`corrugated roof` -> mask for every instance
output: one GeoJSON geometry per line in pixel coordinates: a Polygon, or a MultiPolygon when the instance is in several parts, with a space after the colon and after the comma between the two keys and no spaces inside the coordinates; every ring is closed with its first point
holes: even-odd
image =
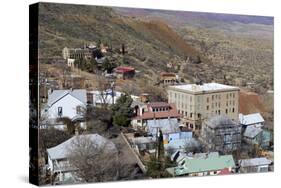
{"type": "Polygon", "coordinates": [[[234,160],[232,155],[222,155],[224,156],[214,157],[210,157],[203,159],[185,159],[185,163],[181,166],[175,167],[174,170],[174,174],[177,175],[181,175],[193,173],[198,173],[202,172],[213,171],[222,170],[226,168],[234,168],[235,166],[234,160]]]}
{"type": "Polygon", "coordinates": [[[252,125],[253,126],[248,126],[245,131],[243,136],[250,138],[254,138],[263,131],[262,130],[261,128],[258,128],[252,125]]]}
{"type": "Polygon", "coordinates": [[[241,167],[245,167],[256,166],[268,165],[272,163],[272,161],[264,157],[260,157],[262,158],[255,158],[247,159],[239,160],[239,162],[241,166],[241,167]]]}
{"type": "Polygon", "coordinates": [[[244,114],[239,114],[239,119],[241,124],[246,125],[248,125],[260,123],[264,122],[264,120],[260,113],[252,113],[254,114],[242,115],[244,114]]]}
{"type": "Polygon", "coordinates": [[[157,130],[158,128],[161,129],[162,133],[165,134],[177,132],[179,131],[179,124],[177,119],[176,118],[172,118],[168,119],[169,118],[165,119],[149,120],[147,120],[147,124],[148,132],[153,135],[155,135],[157,134],[157,130]]]}
{"type": "Polygon", "coordinates": [[[73,147],[72,146],[72,144],[76,139],[83,138],[88,138],[99,146],[105,147],[104,146],[106,143],[106,148],[104,149],[112,150],[116,150],[114,143],[105,138],[97,134],[88,134],[86,135],[77,135],[54,147],[47,149],[47,152],[49,156],[52,160],[59,159],[63,159],[67,158],[69,153],[68,152],[69,148],[73,147]]]}

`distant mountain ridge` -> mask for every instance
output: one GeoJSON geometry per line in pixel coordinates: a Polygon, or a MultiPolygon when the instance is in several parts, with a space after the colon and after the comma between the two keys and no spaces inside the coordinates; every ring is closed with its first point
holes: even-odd
{"type": "Polygon", "coordinates": [[[190,11],[177,11],[163,10],[151,9],[131,8],[113,8],[123,15],[128,16],[141,16],[146,17],[150,16],[165,15],[175,16],[182,19],[207,20],[219,21],[228,22],[238,22],[247,24],[251,23],[269,25],[273,25],[274,20],[273,17],[266,16],[246,15],[231,14],[217,13],[194,12],[190,11]]]}

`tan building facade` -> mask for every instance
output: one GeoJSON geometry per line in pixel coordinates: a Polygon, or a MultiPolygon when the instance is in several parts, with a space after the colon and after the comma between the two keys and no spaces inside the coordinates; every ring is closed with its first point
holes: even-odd
{"type": "Polygon", "coordinates": [[[238,121],[239,117],[239,91],[240,91],[239,87],[231,86],[215,83],[208,83],[200,85],[192,84],[184,85],[170,86],[167,88],[168,96],[168,103],[175,103],[179,113],[183,115],[183,121],[187,127],[193,130],[201,130],[201,125],[202,121],[210,117],[217,115],[221,115],[225,114],[232,120],[238,121]]]}
{"type": "Polygon", "coordinates": [[[171,73],[161,72],[160,75],[160,81],[163,85],[167,86],[165,85],[173,85],[177,82],[178,78],[177,80],[177,75],[175,73],[171,73]]]}

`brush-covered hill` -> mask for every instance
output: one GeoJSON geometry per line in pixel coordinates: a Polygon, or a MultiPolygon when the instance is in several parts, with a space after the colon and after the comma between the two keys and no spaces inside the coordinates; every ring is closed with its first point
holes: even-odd
{"type": "Polygon", "coordinates": [[[178,35],[199,52],[201,53],[201,58],[204,57],[213,63],[208,66],[199,66],[195,69],[190,64],[187,72],[189,76],[194,70],[201,72],[206,81],[212,80],[212,73],[213,71],[214,81],[218,82],[222,78],[226,78],[228,83],[240,86],[244,86],[248,83],[252,83],[255,91],[259,93],[263,93],[273,89],[273,40],[274,26],[272,17],[242,15],[224,14],[210,13],[179,11],[160,10],[138,9],[116,8],[116,11],[123,16],[132,17],[142,20],[152,20],[159,19],[169,24],[178,35]]]}
{"type": "MultiPolygon", "coordinates": [[[[76,5],[60,4],[40,3],[39,24],[39,54],[41,58],[61,57],[61,52],[63,47],[80,47],[84,44],[87,43],[100,41],[109,45],[114,49],[120,49],[121,45],[125,44],[127,52],[126,58],[129,63],[136,68],[152,75],[157,72],[162,71],[166,69],[166,63],[175,57],[175,56],[181,60],[187,57],[195,58],[201,54],[191,46],[168,25],[164,22],[156,20],[142,21],[122,16],[115,12],[113,8],[107,7],[90,6],[76,5]]],[[[207,58],[201,60],[208,62],[207,58]]]]}

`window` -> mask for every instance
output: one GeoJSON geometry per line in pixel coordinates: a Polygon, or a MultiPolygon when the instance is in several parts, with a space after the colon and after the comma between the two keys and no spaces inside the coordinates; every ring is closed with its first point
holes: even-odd
{"type": "Polygon", "coordinates": [[[235,111],[234,107],[232,110],[233,114],[235,111]]]}
{"type": "Polygon", "coordinates": [[[226,109],[225,113],[226,111],[226,115],[228,113],[228,109],[226,109]]]}
{"type": "Polygon", "coordinates": [[[77,106],[76,109],[76,113],[81,115],[83,112],[82,111],[82,107],[81,106],[77,106]]]}
{"type": "Polygon", "coordinates": [[[228,106],[228,101],[226,101],[226,106],[228,106]]]}
{"type": "Polygon", "coordinates": [[[61,117],[63,113],[62,108],[63,107],[58,107],[58,116],[60,116],[61,117]]]}
{"type": "Polygon", "coordinates": [[[212,95],[212,100],[214,100],[214,95],[212,95]]]}
{"type": "Polygon", "coordinates": [[[190,113],[190,118],[192,118],[192,113],[190,113]]]}
{"type": "Polygon", "coordinates": [[[190,124],[190,128],[193,129],[193,124],[190,124]]]}
{"type": "Polygon", "coordinates": [[[201,114],[199,112],[198,114],[198,118],[201,118],[201,114]]]}
{"type": "Polygon", "coordinates": [[[233,93],[233,98],[235,98],[235,93],[233,93]]]}
{"type": "Polygon", "coordinates": [[[206,109],[209,110],[209,105],[208,106],[207,104],[206,109]]]}
{"type": "Polygon", "coordinates": [[[207,104],[209,101],[209,97],[207,97],[207,104]]]}
{"type": "Polygon", "coordinates": [[[218,114],[220,115],[220,110],[218,110],[218,114]]]}

